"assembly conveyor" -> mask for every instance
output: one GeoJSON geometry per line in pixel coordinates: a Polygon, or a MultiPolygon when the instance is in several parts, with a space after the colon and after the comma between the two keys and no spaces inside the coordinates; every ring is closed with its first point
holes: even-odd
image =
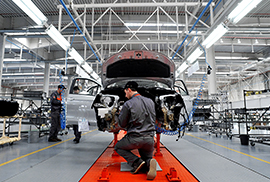
{"type": "MultiPolygon", "coordinates": [[[[99,131],[93,126],[91,126],[92,130],[84,134],[79,144],[74,144],[72,130],[68,135],[60,136],[64,141],[57,143],[48,143],[46,137],[41,138],[39,143],[29,143],[23,139],[11,146],[5,146],[0,149],[0,173],[1,181],[13,182],[22,181],[45,181],[70,182],[79,181],[82,177],[94,163],[113,140],[113,134],[99,131]]],[[[270,174],[269,170],[270,164],[270,145],[258,144],[254,147],[249,145],[240,145],[239,138],[228,139],[226,135],[218,137],[209,135],[205,132],[188,132],[180,141],[175,141],[176,137],[163,135],[161,137],[161,142],[198,180],[203,182],[242,181],[255,181],[266,182],[270,180],[270,174]]]]}

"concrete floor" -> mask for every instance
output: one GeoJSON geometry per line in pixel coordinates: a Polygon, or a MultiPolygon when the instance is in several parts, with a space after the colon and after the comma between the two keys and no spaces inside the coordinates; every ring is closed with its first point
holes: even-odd
{"type": "MultiPolygon", "coordinates": [[[[73,144],[73,132],[71,129],[67,135],[59,136],[63,141],[58,143],[51,143],[47,142],[47,136],[41,137],[37,143],[29,143],[26,137],[20,141],[16,142],[12,145],[3,145],[0,149],[0,181],[15,182],[30,182],[34,181],[45,182],[74,182],[79,180],[91,166],[113,139],[113,134],[110,133],[97,131],[95,126],[91,126],[91,131],[83,134],[80,144],[73,144]]],[[[239,138],[234,137],[230,139],[226,136],[221,136],[209,135],[207,132],[187,132],[184,137],[176,141],[177,136],[171,136],[161,135],[161,141],[182,164],[201,182],[218,182],[227,181],[237,182],[246,181],[266,182],[270,181],[270,146],[258,143],[254,146],[248,145],[241,145],[239,138]]]]}

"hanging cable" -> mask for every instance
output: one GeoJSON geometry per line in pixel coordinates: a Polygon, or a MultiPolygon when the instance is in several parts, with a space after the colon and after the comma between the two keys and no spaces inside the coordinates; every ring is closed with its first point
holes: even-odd
{"type": "MultiPolygon", "coordinates": [[[[211,4],[213,0],[210,0],[199,16],[189,31],[190,34],[191,32],[199,21],[205,12],[211,4]]],[[[189,34],[187,34],[178,48],[173,56],[172,56],[171,60],[173,60],[175,56],[178,52],[186,40],[188,38],[189,34]]]]}
{"type": "MultiPolygon", "coordinates": [[[[61,93],[62,103],[62,107],[60,115],[60,121],[62,130],[63,129],[65,129],[66,125],[66,105],[65,98],[64,94],[65,96],[63,89],[61,93]]],[[[64,86],[63,85],[63,77],[65,74],[65,70],[67,70],[67,60],[69,48],[66,52],[65,65],[65,67],[62,71],[61,69],[59,73],[60,85],[64,86]]],[[[74,40],[75,35],[76,31],[76,30],[75,28],[72,41],[70,47],[71,47],[74,40]]]]}
{"type": "MultiPolygon", "coordinates": [[[[190,123],[197,108],[199,100],[201,99],[202,93],[205,83],[207,76],[208,72],[209,73],[209,69],[212,70],[211,66],[210,65],[207,61],[206,56],[206,52],[205,50],[199,41],[198,38],[196,38],[197,41],[201,48],[203,49],[205,57],[205,61],[208,66],[207,71],[207,73],[204,74],[201,81],[200,88],[199,90],[196,98],[192,109],[188,116],[188,118],[184,119],[184,123],[182,123],[176,131],[172,131],[161,128],[157,126],[156,127],[157,132],[162,133],[166,135],[174,135],[179,134],[178,138],[182,136],[184,135],[185,129],[190,123]],[[182,131],[182,135],[181,134],[182,131]]],[[[197,33],[196,32],[196,37],[197,37],[197,33]]]]}
{"type": "MultiPolygon", "coordinates": [[[[208,73],[211,72],[212,69],[210,65],[207,61],[206,56],[206,52],[204,48],[199,41],[197,37],[196,39],[199,45],[202,49],[204,53],[205,57],[205,62],[208,66],[207,71],[207,73],[206,73],[203,75],[200,87],[192,109],[189,115],[187,120],[181,125],[180,130],[179,132],[184,130],[185,128],[190,122],[193,117],[194,114],[197,108],[199,100],[201,99],[203,89],[206,79],[206,75],[211,73],[208,73]]],[[[196,38],[197,36],[197,29],[196,31],[196,38]]]]}
{"type": "MultiPolygon", "coordinates": [[[[63,129],[65,129],[66,125],[66,114],[65,99],[64,92],[63,90],[65,89],[62,89],[61,94],[62,102],[61,100],[62,107],[60,115],[60,121],[62,130],[63,129]]],[[[60,81],[60,85],[64,86],[63,83],[63,75],[61,70],[59,73],[60,81]]]]}
{"type": "Polygon", "coordinates": [[[92,47],[85,36],[84,35],[84,34],[78,25],[70,12],[65,4],[63,0],[59,0],[63,6],[67,13],[70,17],[75,25],[79,31],[83,36],[84,39],[90,48],[97,59],[101,64],[101,62],[99,58],[96,54],[92,47]]]}
{"type": "MultiPolygon", "coordinates": [[[[186,124],[189,124],[189,120],[190,122],[193,117],[195,111],[196,111],[198,104],[199,101],[202,95],[202,93],[204,85],[206,79],[206,75],[208,74],[205,73],[202,78],[202,79],[201,83],[200,88],[199,90],[196,98],[192,109],[189,115],[188,120],[186,120],[186,124]]],[[[184,129],[186,125],[182,125],[181,128],[182,131],[184,129]]]]}

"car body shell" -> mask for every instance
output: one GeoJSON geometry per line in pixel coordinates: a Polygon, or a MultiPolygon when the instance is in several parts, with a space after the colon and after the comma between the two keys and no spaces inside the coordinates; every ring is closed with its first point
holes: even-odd
{"type": "Polygon", "coordinates": [[[177,131],[182,123],[186,121],[188,116],[186,107],[182,95],[188,96],[188,92],[185,86],[180,89],[182,91],[178,92],[174,88],[175,80],[175,66],[174,62],[164,55],[153,51],[136,50],[134,51],[127,51],[118,53],[110,57],[103,63],[101,77],[103,88],[100,93],[96,97],[92,106],[95,110],[96,117],[98,126],[101,131],[117,132],[119,129],[115,120],[115,113],[118,112],[122,105],[127,99],[125,96],[123,89],[125,84],[129,81],[136,81],[139,86],[137,91],[144,96],[150,98],[154,101],[156,110],[156,126],[168,131],[177,131]]]}

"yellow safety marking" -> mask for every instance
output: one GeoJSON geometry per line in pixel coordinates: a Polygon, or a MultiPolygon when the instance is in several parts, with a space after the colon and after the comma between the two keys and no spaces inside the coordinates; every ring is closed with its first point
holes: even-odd
{"type": "MultiPolygon", "coordinates": [[[[76,137],[71,137],[73,138],[70,138],[66,140],[56,143],[41,149],[35,151],[24,155],[19,157],[3,163],[1,165],[0,163],[0,167],[10,163],[18,160],[31,155],[42,151],[50,148],[63,143],[73,139],[76,137]]],[[[95,130],[92,130],[81,135],[85,135],[92,132],[97,130],[98,129],[93,129],[95,130]]]]}
{"type": "Polygon", "coordinates": [[[195,138],[202,140],[207,142],[218,146],[224,148],[235,152],[241,154],[252,158],[266,163],[270,164],[270,162],[256,157],[250,155],[236,150],[232,149],[216,143],[209,141],[199,137],[193,136],[195,135],[187,134],[188,135],[195,138]]]}

